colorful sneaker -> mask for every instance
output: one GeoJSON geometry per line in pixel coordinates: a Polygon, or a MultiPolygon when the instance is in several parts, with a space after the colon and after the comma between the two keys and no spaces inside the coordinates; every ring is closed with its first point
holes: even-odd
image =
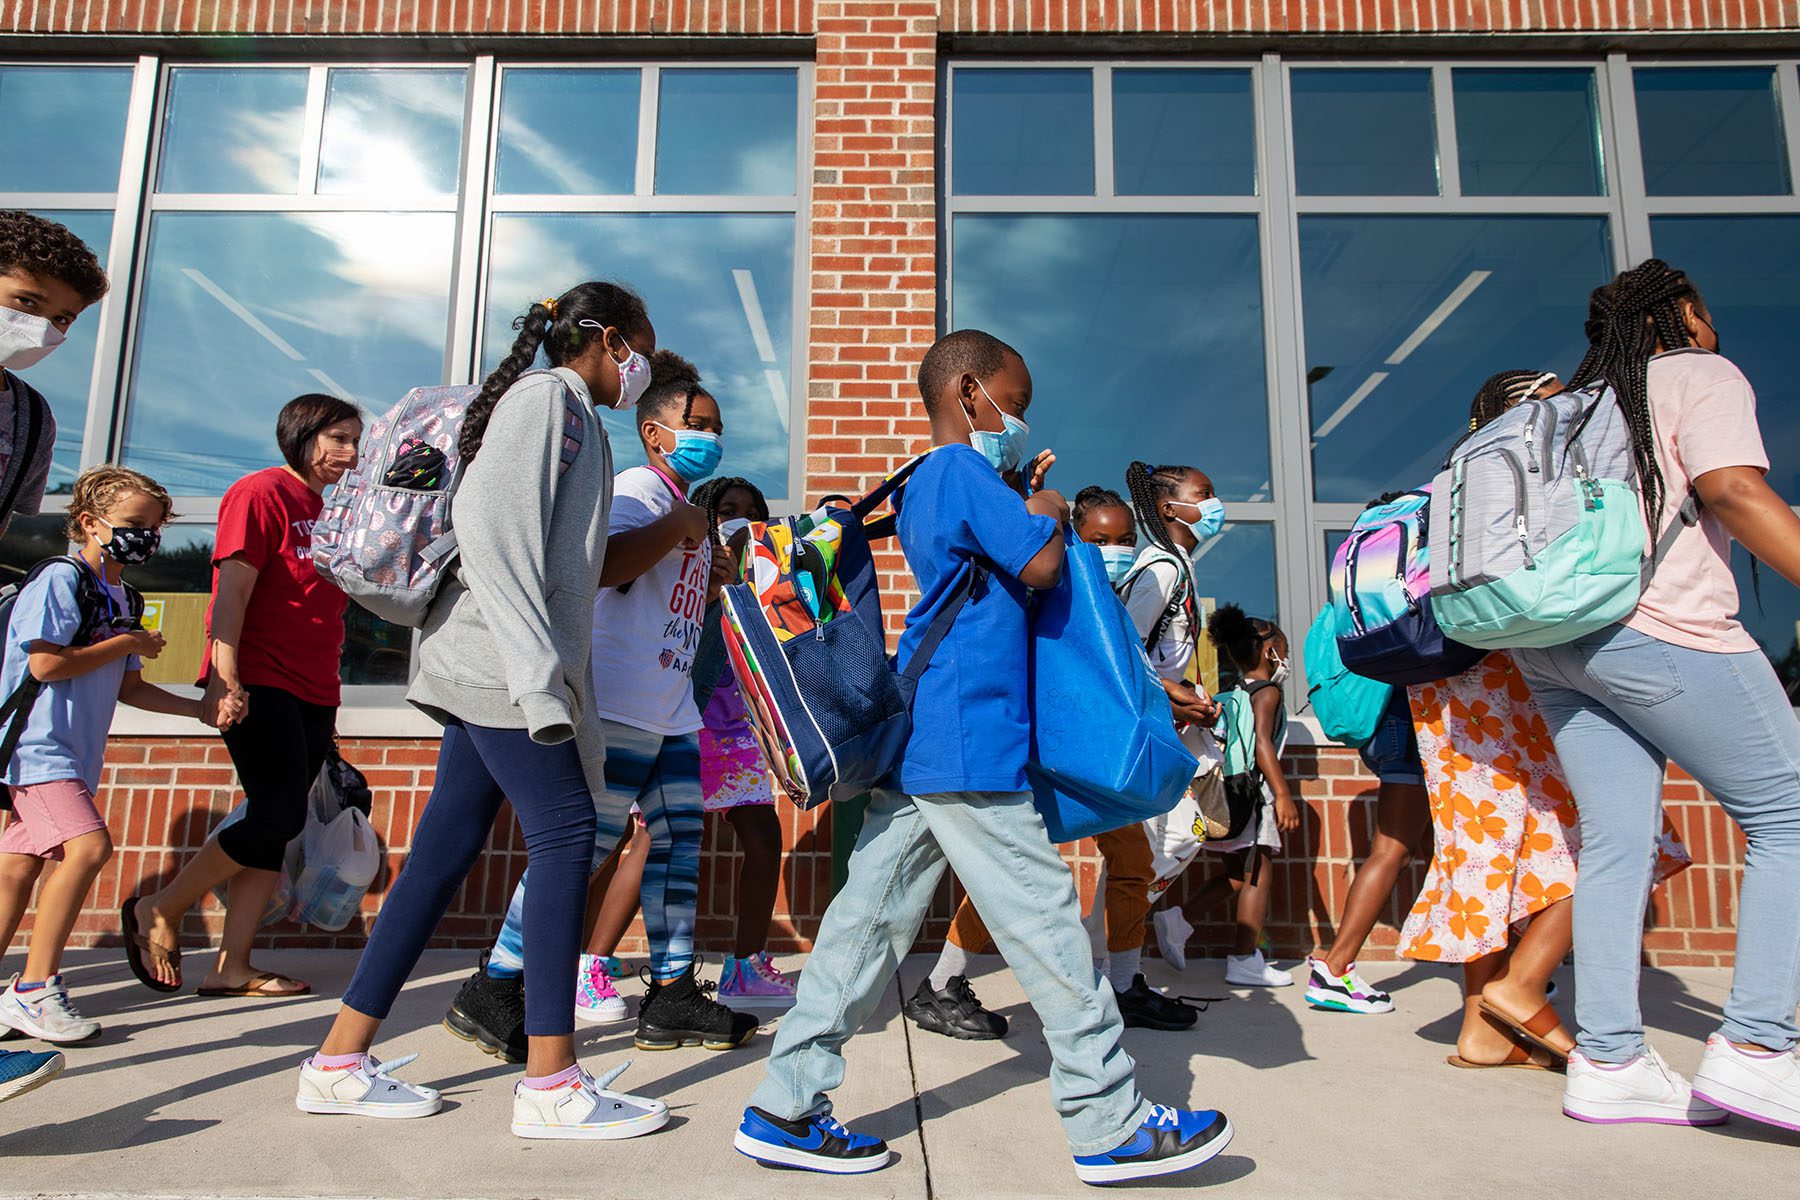
{"type": "Polygon", "coordinates": [[[891,1163],[893,1155],[883,1140],[851,1132],[825,1114],[797,1120],[785,1120],[753,1106],[747,1108],[734,1138],[734,1148],[740,1153],[765,1165],[794,1168],[834,1174],[862,1174],[882,1169],[891,1163]]]}
{"type": "Polygon", "coordinates": [[[50,976],[43,987],[24,992],[17,990],[21,978],[15,974],[0,997],[0,1023],[27,1036],[53,1044],[71,1044],[85,1041],[100,1035],[101,1026],[99,1022],[81,1016],[70,1001],[62,975],[50,976]]]}
{"type": "Polygon", "coordinates": [[[64,1056],[58,1052],[0,1051],[0,1102],[11,1100],[30,1092],[50,1081],[63,1071],[65,1064],[64,1056]]]}
{"type": "Polygon", "coordinates": [[[583,954],[581,958],[576,990],[575,1015],[578,1019],[592,1023],[611,1023],[621,1021],[628,1017],[627,1003],[614,986],[612,975],[605,964],[608,960],[604,957],[583,954]]]}
{"type": "Polygon", "coordinates": [[[1692,1084],[1694,1098],[1747,1118],[1792,1131],[1800,1131],[1800,1057],[1794,1052],[1748,1052],[1740,1049],[1719,1033],[1710,1036],[1692,1084]]]}
{"type": "Polygon", "coordinates": [[[1644,1053],[1624,1064],[1597,1063],[1578,1051],[1569,1055],[1562,1109],[1566,1116],[1592,1124],[1643,1123],[1701,1126],[1722,1124],[1729,1118],[1725,1109],[1695,1096],[1687,1080],[1669,1066],[1655,1050],[1647,1047],[1644,1053]]]}
{"type": "Polygon", "coordinates": [[[1129,1141],[1106,1153],[1074,1156],[1075,1173],[1084,1182],[1092,1184],[1114,1183],[1177,1173],[1199,1165],[1221,1153],[1233,1138],[1233,1126],[1223,1114],[1212,1110],[1186,1111],[1155,1105],[1129,1141]]]}
{"type": "Polygon", "coordinates": [[[1187,965],[1186,948],[1194,932],[1194,928],[1179,908],[1170,907],[1154,912],[1152,920],[1161,957],[1176,971],[1185,970],[1187,965]]]}
{"type": "Polygon", "coordinates": [[[575,1079],[558,1087],[539,1089],[516,1084],[512,1131],[518,1137],[533,1139],[586,1140],[620,1140],[654,1132],[668,1123],[668,1106],[662,1101],[606,1090],[630,1065],[629,1060],[596,1078],[578,1066],[575,1079]]]}
{"type": "Polygon", "coordinates": [[[1291,975],[1272,966],[1266,960],[1261,949],[1244,956],[1228,956],[1225,974],[1226,985],[1237,987],[1251,986],[1276,988],[1291,986],[1294,981],[1291,975]]]}
{"type": "Polygon", "coordinates": [[[1374,988],[1359,976],[1353,962],[1343,976],[1335,976],[1323,960],[1308,956],[1307,964],[1309,971],[1309,983],[1305,997],[1307,1004],[1317,1009],[1364,1014],[1379,1014],[1395,1011],[1390,995],[1374,988]]]}
{"type": "Polygon", "coordinates": [[[726,958],[718,991],[722,1001],[749,1008],[788,1008],[794,1004],[797,984],[774,966],[765,950],[744,958],[726,958]]]}
{"type": "Polygon", "coordinates": [[[325,1115],[356,1115],[388,1119],[403,1119],[430,1116],[442,1108],[440,1093],[432,1088],[405,1083],[393,1077],[392,1072],[416,1060],[417,1054],[409,1054],[385,1064],[366,1053],[359,1063],[341,1068],[329,1069],[314,1067],[310,1057],[301,1065],[296,1106],[302,1112],[325,1115]]]}

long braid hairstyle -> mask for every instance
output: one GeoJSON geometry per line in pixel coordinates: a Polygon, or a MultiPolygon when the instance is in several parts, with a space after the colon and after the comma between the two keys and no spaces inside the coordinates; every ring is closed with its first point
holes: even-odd
{"type": "Polygon", "coordinates": [[[1145,643],[1152,650],[1160,641],[1163,632],[1185,603],[1194,609],[1190,614],[1196,636],[1199,632],[1196,587],[1186,553],[1175,543],[1160,512],[1161,501],[1178,496],[1184,480],[1196,469],[1187,466],[1171,465],[1152,466],[1135,460],[1127,467],[1125,480],[1139,528],[1147,535],[1154,546],[1176,559],[1181,565],[1180,579],[1165,608],[1152,627],[1145,643]]]}
{"type": "Polygon", "coordinates": [[[478,455],[493,409],[503,395],[534,364],[541,349],[552,366],[562,366],[579,356],[608,325],[628,333],[647,325],[648,317],[643,300],[626,286],[602,281],[591,281],[577,285],[555,299],[536,302],[511,324],[519,332],[509,353],[486,379],[478,396],[469,406],[459,434],[458,451],[464,469],[478,455]],[[584,325],[584,321],[597,323],[599,329],[584,325]]]}
{"type": "Polygon", "coordinates": [[[770,519],[770,510],[765,496],[755,484],[743,477],[716,477],[705,481],[693,489],[689,497],[689,502],[707,512],[709,527],[709,539],[716,539],[720,522],[718,512],[718,505],[726,493],[736,487],[748,491],[754,500],[750,516],[753,521],[766,522],[770,519]]]}
{"type": "Polygon", "coordinates": [[[1626,416],[1648,525],[1652,531],[1660,527],[1665,481],[1657,461],[1647,385],[1647,364],[1660,345],[1667,351],[1692,345],[1680,306],[1682,299],[1701,306],[1700,294],[1686,274],[1653,257],[1592,292],[1585,330],[1590,348],[1567,385],[1572,389],[1603,382],[1614,391],[1626,416]]]}
{"type": "Polygon", "coordinates": [[[1471,404],[1469,430],[1473,432],[1495,419],[1537,390],[1540,380],[1547,383],[1554,379],[1554,373],[1526,370],[1508,370],[1491,375],[1481,386],[1471,404]]]}

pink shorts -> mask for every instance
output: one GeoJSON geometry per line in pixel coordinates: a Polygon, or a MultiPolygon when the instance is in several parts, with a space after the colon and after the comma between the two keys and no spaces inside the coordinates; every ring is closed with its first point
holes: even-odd
{"type": "Polygon", "coordinates": [[[78,837],[107,827],[85,782],[76,778],[36,784],[9,787],[13,813],[4,831],[0,833],[0,853],[19,854],[53,860],[63,859],[62,845],[78,837]]]}

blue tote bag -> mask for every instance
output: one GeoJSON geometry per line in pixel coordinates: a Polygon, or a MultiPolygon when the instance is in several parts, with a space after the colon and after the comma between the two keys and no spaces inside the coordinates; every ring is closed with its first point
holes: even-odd
{"type": "Polygon", "coordinates": [[[1065,528],[1068,543],[1062,579],[1055,589],[1038,593],[1031,618],[1030,675],[1033,726],[1032,756],[1027,768],[1037,806],[1055,843],[1072,841],[1168,813],[1194,777],[1198,761],[1180,744],[1168,698],[1147,658],[1128,613],[1113,592],[1097,548],[1079,541],[1065,528]]]}

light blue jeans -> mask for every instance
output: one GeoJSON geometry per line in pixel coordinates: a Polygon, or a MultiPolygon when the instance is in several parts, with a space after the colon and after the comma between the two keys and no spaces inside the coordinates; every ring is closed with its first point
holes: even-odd
{"type": "Polygon", "coordinates": [[[872,1013],[914,940],[947,862],[964,884],[1040,1019],[1052,1058],[1051,1093],[1074,1155],[1106,1152],[1128,1140],[1150,1110],[1135,1086],[1133,1062],[1120,1043],[1122,1024],[1112,989],[1095,968],[1070,872],[1054,847],[1028,793],[950,793],[915,797],[879,788],[872,795],[843,889],[832,899],[799,983],[796,1003],[777,1028],[765,1076],[749,1103],[788,1120],[831,1111],[828,1095],[845,1078],[844,1044],[872,1013]]]}
{"type": "Polygon", "coordinates": [[[1748,845],[1739,903],[1736,969],[1721,1031],[1732,1040],[1787,1051],[1800,1037],[1795,1008],[1800,1002],[1800,725],[1770,664],[1760,652],[1724,653],[1692,650],[1616,625],[1562,646],[1513,652],[1546,718],[1578,808],[1582,841],[1573,905],[1578,1047],[1593,1061],[1624,1063],[1642,1052],[1645,1043],[1638,994],[1643,922],[1652,884],[1665,764],[1672,757],[1710,792],[1745,833],[1748,845]]]}

